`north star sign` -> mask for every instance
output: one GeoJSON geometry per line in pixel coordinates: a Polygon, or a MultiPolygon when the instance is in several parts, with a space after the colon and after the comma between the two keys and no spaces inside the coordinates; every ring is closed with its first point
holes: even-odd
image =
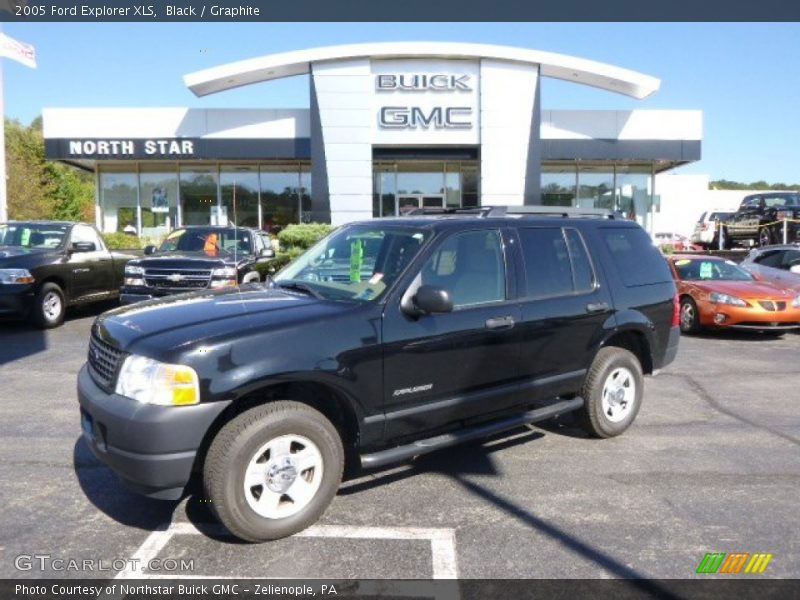
{"type": "MultiPolygon", "coordinates": [[[[436,106],[395,105],[379,107],[378,126],[383,129],[471,129],[473,125],[472,115],[474,110],[469,106],[436,106]]],[[[469,74],[439,74],[378,74],[375,79],[376,91],[381,92],[472,92],[469,74]]]]}
{"type": "Polygon", "coordinates": [[[73,157],[110,157],[127,156],[131,157],[139,155],[158,157],[193,157],[195,153],[194,142],[190,140],[148,140],[68,140],[68,154],[73,157]]]}

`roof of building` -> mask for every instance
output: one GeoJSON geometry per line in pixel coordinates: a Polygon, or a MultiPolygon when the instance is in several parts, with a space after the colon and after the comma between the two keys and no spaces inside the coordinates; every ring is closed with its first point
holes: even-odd
{"type": "Polygon", "coordinates": [[[309,74],[312,62],[361,59],[426,58],[459,59],[489,59],[538,65],[542,76],[575,82],[641,99],[657,91],[661,85],[659,79],[634,71],[608,64],[563,54],[506,46],[468,43],[440,42],[385,42],[329,46],[267,55],[226,64],[185,75],[184,82],[196,96],[203,96],[251,84],[292,76],[309,74]]]}

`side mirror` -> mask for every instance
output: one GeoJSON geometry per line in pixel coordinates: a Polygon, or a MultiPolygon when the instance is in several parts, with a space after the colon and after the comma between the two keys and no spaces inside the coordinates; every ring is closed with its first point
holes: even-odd
{"type": "Polygon", "coordinates": [[[155,253],[157,249],[155,245],[146,245],[143,251],[144,255],[151,255],[155,253]]]}
{"type": "Polygon", "coordinates": [[[275,257],[275,251],[271,248],[265,248],[261,250],[259,254],[259,258],[263,258],[270,259],[275,257]]]}
{"type": "Polygon", "coordinates": [[[96,250],[96,246],[94,242],[74,242],[71,246],[71,251],[75,253],[86,252],[92,252],[96,250]]]}
{"type": "Polygon", "coordinates": [[[417,314],[424,314],[445,313],[452,312],[453,308],[453,303],[447,290],[435,286],[427,285],[423,285],[418,289],[416,294],[413,299],[413,304],[417,314]]]}

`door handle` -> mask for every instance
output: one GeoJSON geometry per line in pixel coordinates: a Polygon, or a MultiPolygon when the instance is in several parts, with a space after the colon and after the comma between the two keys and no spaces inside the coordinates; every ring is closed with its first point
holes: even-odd
{"type": "Polygon", "coordinates": [[[595,303],[591,303],[587,304],[586,309],[587,313],[596,313],[605,312],[609,309],[609,305],[605,302],[599,302],[595,303]]]}
{"type": "Polygon", "coordinates": [[[488,319],[485,323],[486,328],[491,330],[508,329],[513,328],[515,324],[514,318],[510,316],[503,317],[499,317],[493,318],[488,319]]]}

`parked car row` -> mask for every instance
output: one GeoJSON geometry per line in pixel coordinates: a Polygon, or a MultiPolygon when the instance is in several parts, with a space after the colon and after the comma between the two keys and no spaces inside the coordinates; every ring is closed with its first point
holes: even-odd
{"type": "Polygon", "coordinates": [[[38,327],[51,328],[62,324],[67,307],[118,298],[123,304],[200,289],[213,289],[260,281],[256,263],[275,257],[267,234],[261,230],[233,227],[183,227],[170,233],[159,248],[148,246],[142,259],[131,254],[110,251],[95,227],[89,224],[54,221],[20,221],[0,224],[0,316],[29,317],[38,327]]]}
{"type": "Polygon", "coordinates": [[[714,210],[704,212],[696,224],[690,241],[704,248],[718,248],[721,232],[724,248],[729,249],[735,246],[756,246],[763,247],[784,241],[784,227],[786,242],[800,241],[800,192],[771,192],[746,195],[736,211],[714,210]]]}

